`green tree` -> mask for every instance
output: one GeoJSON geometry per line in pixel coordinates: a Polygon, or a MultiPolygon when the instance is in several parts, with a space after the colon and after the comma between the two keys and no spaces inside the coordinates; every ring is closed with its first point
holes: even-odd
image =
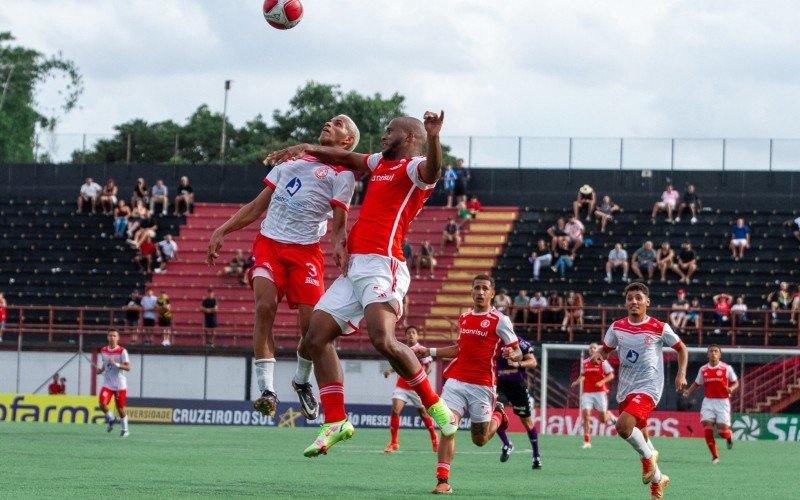
{"type": "Polygon", "coordinates": [[[82,151],[77,150],[72,153],[72,162],[77,163],[122,163],[127,161],[129,143],[128,139],[130,136],[130,161],[134,163],[166,163],[180,161],[175,153],[176,149],[175,144],[181,133],[182,127],[171,120],[149,124],[141,119],[135,119],[131,121],[114,127],[116,133],[111,139],[102,139],[95,144],[93,149],[84,156],[82,151]]]}
{"type": "Polygon", "coordinates": [[[73,62],[65,59],[61,55],[46,57],[38,51],[10,44],[14,39],[10,32],[0,32],[0,85],[3,85],[0,109],[0,161],[10,163],[29,163],[34,161],[35,126],[37,122],[44,128],[54,129],[62,113],[67,113],[74,108],[83,90],[82,78],[73,62]],[[60,75],[65,78],[65,87],[60,92],[64,99],[50,114],[39,110],[39,103],[36,98],[37,87],[50,79],[56,78],[60,75]]]}

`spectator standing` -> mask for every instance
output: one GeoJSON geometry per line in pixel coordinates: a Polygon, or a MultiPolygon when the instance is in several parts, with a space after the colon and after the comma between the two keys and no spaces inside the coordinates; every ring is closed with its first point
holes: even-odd
{"type": "Polygon", "coordinates": [[[668,184],[661,196],[661,200],[654,204],[651,216],[651,220],[655,225],[657,213],[662,210],[666,210],[667,214],[667,223],[674,223],[673,215],[677,212],[678,204],[680,197],[679,193],[674,189],[672,184],[668,184]]]}
{"type": "Polygon", "coordinates": [[[676,332],[683,333],[688,319],[689,302],[686,298],[686,294],[685,290],[681,289],[677,291],[677,298],[672,304],[672,310],[669,315],[670,324],[676,332]]]}
{"type": "Polygon", "coordinates": [[[472,219],[477,218],[477,214],[482,210],[482,206],[476,195],[473,195],[470,200],[466,203],[466,207],[472,219]]]}
{"type": "Polygon", "coordinates": [[[168,189],[163,180],[158,179],[151,192],[149,212],[154,213],[156,204],[161,204],[162,212],[161,212],[163,216],[167,215],[167,211],[169,203],[168,194],[168,189]]]}
{"type": "Polygon", "coordinates": [[[176,191],[176,195],[174,201],[174,215],[178,216],[179,215],[186,212],[193,213],[194,193],[187,176],[182,176],[178,187],[176,191]],[[185,210],[181,211],[181,206],[185,207],[185,210]]]}
{"type": "Polygon", "coordinates": [[[106,185],[102,189],[100,193],[99,198],[103,215],[110,215],[113,213],[117,200],[118,189],[113,178],[109,178],[106,185]]]}
{"type": "Polygon", "coordinates": [[[561,330],[564,331],[574,326],[583,327],[584,305],[582,295],[571,290],[567,294],[564,301],[565,307],[564,317],[562,323],[561,330]]]}
{"type": "Polygon", "coordinates": [[[665,283],[667,270],[671,268],[674,263],[675,255],[674,251],[668,242],[663,242],[656,253],[656,264],[660,272],[660,281],[665,283]]]}
{"type": "Polygon", "coordinates": [[[519,323],[521,318],[522,323],[526,324],[528,319],[529,299],[526,290],[520,290],[517,296],[515,296],[511,312],[511,317],[514,323],[519,323]]]}
{"type": "Polygon", "coordinates": [[[204,317],[204,328],[203,332],[204,340],[204,345],[208,347],[214,347],[215,339],[215,331],[217,327],[217,317],[218,307],[213,288],[209,286],[207,294],[202,300],[201,307],[204,317]]]}
{"type": "Polygon", "coordinates": [[[798,217],[793,220],[788,220],[784,222],[784,225],[790,228],[790,231],[792,231],[792,235],[800,242],[800,217],[798,217]]]}
{"type": "MultiPolygon", "coordinates": [[[[792,324],[797,324],[798,320],[800,320],[800,285],[798,285],[797,290],[792,299],[792,311],[791,320],[792,324]]],[[[1,339],[1,332],[0,330],[0,341],[1,339]]]]}
{"type": "Polygon", "coordinates": [[[114,209],[114,238],[124,238],[128,227],[128,219],[131,215],[131,209],[124,200],[120,199],[114,209]]]}
{"type": "Polygon", "coordinates": [[[157,273],[166,273],[167,263],[174,259],[177,255],[178,247],[171,234],[166,234],[163,240],[158,243],[159,263],[160,261],[159,267],[154,271],[157,273]]]}
{"type": "Polygon", "coordinates": [[[566,232],[566,226],[564,218],[559,218],[554,225],[547,229],[547,233],[551,239],[551,251],[556,252],[559,247],[561,242],[564,241],[568,242],[569,238],[566,232]]]}
{"type": "Polygon", "coordinates": [[[735,324],[738,325],[748,320],[747,313],[748,309],[745,300],[745,296],[740,296],[736,298],[736,302],[731,307],[730,311],[731,317],[735,319],[735,324]]]}
{"type": "Polygon", "coordinates": [[[610,196],[604,195],[600,204],[594,212],[596,216],[600,219],[601,229],[601,233],[605,233],[605,231],[608,221],[613,220],[613,214],[620,211],[620,207],[611,200],[610,196]]]}
{"type": "Polygon", "coordinates": [[[157,303],[158,299],[155,295],[152,289],[147,289],[145,296],[141,298],[140,305],[141,303],[142,310],[144,333],[144,345],[152,345],[153,330],[155,326],[157,317],[157,303]]]}
{"type": "Polygon", "coordinates": [[[138,178],[135,185],[132,193],[131,202],[131,207],[136,207],[140,202],[146,205],[149,203],[149,193],[146,182],[143,178],[138,178]]]}
{"type": "Polygon", "coordinates": [[[66,386],[67,380],[65,377],[61,377],[60,379],[60,383],[62,392],[61,393],[62,395],[66,395],[67,394],[67,390],[66,386]]]}
{"type": "Polygon", "coordinates": [[[428,240],[424,240],[415,258],[416,278],[420,278],[420,268],[425,267],[430,269],[430,278],[435,278],[435,267],[437,263],[437,259],[435,257],[435,250],[428,240]]]}
{"type": "Polygon", "coordinates": [[[551,266],[553,259],[553,255],[545,240],[540,238],[537,242],[537,247],[534,253],[533,252],[529,258],[529,262],[533,264],[533,277],[534,281],[540,281],[540,271],[542,266],[551,266]]]}
{"type": "Polygon", "coordinates": [[[468,168],[464,166],[463,159],[457,159],[455,171],[457,176],[457,180],[455,186],[455,192],[456,200],[466,204],[468,189],[468,185],[471,178],[471,174],[468,168]]]}
{"type": "Polygon", "coordinates": [[[96,206],[100,192],[102,191],[102,187],[98,184],[89,176],[81,187],[77,201],[77,212],[80,213],[83,211],[83,207],[86,202],[90,204],[92,214],[96,213],[96,206]]]}
{"type": "Polygon", "coordinates": [[[780,282],[778,290],[770,293],[767,297],[767,301],[770,305],[772,322],[775,323],[778,321],[778,310],[786,311],[791,310],[793,299],[790,292],[788,282],[780,282]]]}
{"type": "Polygon", "coordinates": [[[725,293],[714,295],[713,299],[715,306],[715,315],[717,323],[717,327],[714,331],[715,334],[719,334],[724,323],[728,323],[730,318],[730,312],[732,304],[732,297],[725,293]]]}
{"type": "Polygon", "coordinates": [[[48,385],[48,395],[61,395],[65,394],[65,387],[61,383],[61,379],[59,373],[55,373],[52,379],[52,383],[48,385]]]}
{"type": "Polygon", "coordinates": [[[691,284],[692,277],[697,269],[697,255],[694,251],[690,242],[686,242],[682,244],[681,252],[679,252],[677,262],[672,267],[673,271],[677,273],[680,277],[679,281],[683,281],[687,284],[691,284]]]}
{"type": "Polygon", "coordinates": [[[629,281],[628,274],[629,268],[627,251],[623,249],[621,243],[616,243],[613,249],[608,253],[608,260],[606,264],[606,276],[605,280],[608,284],[612,282],[612,274],[614,270],[621,268],[623,273],[622,279],[623,283],[629,281]]]}
{"type": "Polygon", "coordinates": [[[651,282],[656,266],[657,255],[654,250],[652,241],[646,241],[643,246],[634,252],[631,262],[631,268],[638,277],[640,279],[645,279],[642,270],[647,271],[647,280],[651,282]]]}
{"type": "Polygon", "coordinates": [[[750,249],[750,235],[751,231],[749,226],[745,224],[744,218],[738,218],[735,225],[731,228],[731,239],[729,247],[732,253],[732,259],[736,261],[744,257],[745,249],[750,249]]]}
{"type": "Polygon", "coordinates": [[[508,294],[508,290],[503,287],[495,297],[494,300],[495,307],[498,311],[507,316],[511,315],[512,300],[508,294]]]}
{"type": "Polygon", "coordinates": [[[447,197],[446,207],[449,208],[453,207],[453,204],[455,192],[455,187],[458,180],[458,176],[451,164],[446,164],[442,177],[444,190],[447,197]]]}
{"type": "Polygon", "coordinates": [[[0,344],[3,340],[3,335],[6,324],[7,316],[7,302],[2,292],[0,292],[0,344]]]}
{"type": "Polygon", "coordinates": [[[572,245],[571,253],[576,253],[579,248],[583,245],[583,237],[585,230],[583,223],[577,218],[573,217],[565,224],[564,230],[568,238],[569,244],[572,245]]]}
{"type": "Polygon", "coordinates": [[[165,291],[162,291],[157,299],[158,326],[162,328],[162,336],[163,334],[162,346],[167,347],[171,346],[172,338],[172,313],[170,300],[165,291]]]}
{"type": "Polygon", "coordinates": [[[696,192],[695,186],[690,184],[684,194],[677,213],[676,222],[680,222],[680,218],[682,214],[687,208],[690,210],[691,215],[690,224],[697,224],[697,214],[702,205],[701,206],[701,201],[696,192]]]}
{"type": "Polygon", "coordinates": [[[539,322],[540,318],[546,310],[548,304],[548,300],[543,296],[542,292],[537,290],[531,298],[528,305],[529,311],[534,317],[530,319],[533,323],[535,317],[535,322],[539,322]]]}
{"type": "Polygon", "coordinates": [[[576,200],[573,203],[573,213],[575,220],[580,219],[580,211],[585,208],[586,210],[586,221],[591,221],[591,215],[595,212],[595,208],[597,200],[595,191],[590,185],[586,184],[579,188],[576,200]]]}
{"type": "Polygon", "coordinates": [[[142,274],[151,274],[152,272],[153,262],[158,258],[158,250],[155,244],[150,240],[150,238],[147,234],[139,247],[137,255],[134,257],[134,261],[142,274]]]}
{"type": "Polygon", "coordinates": [[[131,292],[131,294],[127,302],[123,308],[125,312],[125,324],[126,330],[131,336],[131,343],[138,343],[138,335],[140,332],[140,317],[142,309],[141,302],[142,298],[138,291],[131,292]]]}
{"type": "Polygon", "coordinates": [[[459,225],[456,223],[455,218],[451,217],[448,221],[443,230],[441,247],[439,252],[444,253],[446,244],[451,243],[455,244],[457,253],[459,249],[462,239],[459,225]]]}
{"type": "Polygon", "coordinates": [[[350,205],[351,207],[360,205],[362,200],[365,189],[366,181],[365,175],[359,172],[354,172],[354,190],[352,199],[350,205]]]}

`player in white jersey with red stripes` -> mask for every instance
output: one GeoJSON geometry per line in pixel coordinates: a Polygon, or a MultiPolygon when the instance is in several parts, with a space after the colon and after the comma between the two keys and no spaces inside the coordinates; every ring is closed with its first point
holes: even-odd
{"type": "Polygon", "coordinates": [[[681,391],[686,385],[686,371],[688,359],[688,351],[669,325],[647,315],[647,308],[650,304],[649,289],[644,283],[636,282],[625,287],[625,301],[628,317],[613,322],[605,334],[602,347],[594,356],[594,362],[599,363],[604,362],[613,350],[618,350],[620,362],[617,398],[621,412],[615,425],[618,435],[629,443],[640,455],[642,466],[642,482],[650,485],[652,499],[661,499],[670,480],[666,474],[662,474],[657,464],[659,455],[646,433],[647,419],[660,400],[664,384],[663,346],[669,346],[678,352],[678,369],[675,379],[675,389],[681,391]]]}
{"type": "MultiPolygon", "coordinates": [[[[313,308],[324,292],[324,257],[319,240],[326,232],[328,219],[333,218],[331,238],[334,249],[344,247],[347,215],[354,188],[354,176],[350,171],[331,163],[324,162],[310,155],[304,155],[294,160],[274,167],[264,179],[265,189],[213,233],[208,248],[207,262],[212,265],[219,254],[225,235],[248,226],[267,211],[253,246],[255,263],[247,275],[256,300],[253,345],[255,358],[254,371],[261,395],[253,406],[264,415],[273,415],[279,402],[274,386],[275,347],[273,325],[279,303],[285,296],[291,309],[298,309],[298,320],[301,340],[298,346],[296,372],[291,384],[299,397],[301,411],[306,418],[315,419],[318,415],[318,405],[309,382],[312,366],[311,357],[301,341],[307,330],[313,308]]],[[[338,115],[325,124],[319,137],[320,144],[346,151],[354,149],[359,139],[359,130],[347,115],[338,115]]]]}
{"type": "Polygon", "coordinates": [[[119,340],[119,333],[115,330],[109,330],[107,335],[108,345],[102,347],[96,373],[105,375],[99,397],[99,406],[105,414],[105,419],[107,426],[107,431],[111,432],[117,420],[114,413],[110,411],[109,404],[113,396],[115,402],[116,410],[119,415],[122,427],[120,437],[124,438],[129,435],[128,418],[125,410],[127,391],[127,382],[124,371],[130,371],[130,360],[127,350],[118,344],[119,340]]]}
{"type": "Polygon", "coordinates": [[[591,343],[589,347],[589,357],[582,362],[581,374],[570,386],[574,388],[582,383],[582,390],[580,400],[580,405],[584,431],[584,441],[582,449],[591,449],[590,419],[592,410],[598,411],[600,421],[604,423],[608,421],[615,426],[617,418],[608,410],[608,384],[614,377],[613,369],[608,361],[604,361],[600,364],[595,363],[594,354],[598,351],[597,343],[591,343]]]}
{"type": "MultiPolygon", "coordinates": [[[[491,306],[495,292],[494,279],[483,273],[473,278],[472,289],[473,308],[459,317],[459,334],[457,344],[442,348],[421,348],[417,350],[418,356],[452,358],[451,362],[446,368],[443,375],[446,379],[442,394],[442,398],[453,413],[456,423],[468,415],[471,420],[471,433],[473,444],[484,446],[498,430],[507,428],[508,422],[502,404],[496,401],[495,388],[497,381],[497,358],[500,353],[508,360],[521,361],[523,356],[510,319],[491,306]]],[[[438,484],[433,491],[434,494],[447,494],[452,492],[449,482],[450,467],[455,454],[455,436],[442,435],[439,448],[436,475],[438,484]]]]}
{"type": "Polygon", "coordinates": [[[705,387],[705,395],[701,408],[701,423],[704,428],[705,439],[712,456],[712,464],[720,463],[714,435],[714,427],[716,423],[718,435],[726,440],[727,448],[731,449],[733,445],[732,434],[730,429],[731,419],[730,395],[739,387],[739,381],[733,367],[721,361],[722,351],[718,345],[709,345],[707,353],[709,362],[700,368],[694,383],[682,393],[685,398],[701,387],[705,387]]]}
{"type": "Polygon", "coordinates": [[[333,256],[344,272],[329,288],[316,306],[306,339],[314,364],[315,375],[320,387],[320,400],[325,419],[316,440],[303,452],[306,457],[315,457],[328,451],[334,444],[352,437],[355,429],[347,419],[344,402],[343,375],[334,342],[337,337],[354,333],[363,317],[366,321],[371,343],[389,362],[392,367],[420,397],[421,403],[447,436],[454,434],[458,429],[451,421],[451,413],[432,389],[427,376],[410,348],[395,338],[395,324],[403,314],[402,305],[410,283],[410,277],[402,250],[402,242],[412,221],[421,210],[441,175],[442,153],[439,135],[445,114],[426,112],[423,121],[409,117],[394,118],[389,124],[381,140],[382,152],[370,155],[357,154],[335,149],[302,144],[271,154],[266,160],[277,163],[310,154],[324,161],[362,171],[370,175],[369,186],[357,221],[348,236],[347,252],[340,248],[333,256]],[[422,151],[427,142],[427,155],[422,157],[422,151]]]}
{"type": "MultiPolygon", "coordinates": [[[[439,441],[434,424],[431,418],[426,412],[419,397],[402,377],[398,377],[395,388],[392,394],[392,410],[390,418],[390,430],[391,440],[384,450],[385,453],[391,453],[399,450],[398,436],[400,425],[400,414],[407,403],[414,406],[430,434],[433,452],[438,452],[439,441]]],[[[408,326],[405,331],[406,344],[414,351],[422,347],[419,343],[419,330],[414,326],[408,326]]],[[[429,356],[419,360],[426,374],[430,374],[433,359],[429,356]]],[[[392,368],[383,372],[385,378],[395,372],[392,368]]]]}

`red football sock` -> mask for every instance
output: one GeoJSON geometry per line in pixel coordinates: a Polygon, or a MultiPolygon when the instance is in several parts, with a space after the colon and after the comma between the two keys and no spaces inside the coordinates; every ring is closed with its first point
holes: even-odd
{"type": "Polygon", "coordinates": [[[437,465],[436,474],[437,480],[443,479],[445,480],[449,480],[450,463],[444,462],[438,462],[437,465]]]}
{"type": "Polygon", "coordinates": [[[423,405],[426,409],[437,403],[439,401],[439,397],[432,389],[427,375],[421,367],[411,378],[405,380],[406,382],[419,396],[423,405]]]}
{"type": "Polygon", "coordinates": [[[718,430],[718,432],[719,436],[727,440],[732,438],[732,434],[730,430],[731,429],[725,429],[723,430],[718,430]]]}
{"type": "Polygon", "coordinates": [[[587,443],[591,442],[590,441],[590,434],[586,433],[588,434],[584,434],[584,441],[587,443]]]}
{"type": "Polygon", "coordinates": [[[429,431],[432,440],[433,439],[437,439],[437,435],[433,420],[430,416],[426,415],[423,417],[423,421],[429,431]]]}
{"type": "Polygon", "coordinates": [[[324,423],[330,423],[337,422],[347,419],[344,403],[344,399],[343,384],[339,383],[330,383],[332,384],[321,385],[319,391],[321,404],[325,419],[324,423]]]}
{"type": "Polygon", "coordinates": [[[718,458],[718,454],[716,444],[714,437],[714,433],[712,428],[705,428],[704,430],[706,443],[714,459],[718,458]]]}
{"type": "Polygon", "coordinates": [[[499,412],[495,411],[494,411],[491,418],[491,422],[494,422],[496,425],[495,429],[499,428],[502,423],[502,417],[499,412]]]}
{"type": "Polygon", "coordinates": [[[390,419],[390,423],[391,443],[396,445],[398,442],[398,436],[400,424],[400,419],[399,415],[392,415],[390,419]]]}

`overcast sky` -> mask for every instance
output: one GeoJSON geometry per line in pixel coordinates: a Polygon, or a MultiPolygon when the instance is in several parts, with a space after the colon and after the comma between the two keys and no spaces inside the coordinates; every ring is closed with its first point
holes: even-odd
{"type": "Polygon", "coordinates": [[[503,2],[456,0],[304,0],[305,16],[297,28],[284,32],[270,28],[262,17],[260,0],[79,0],[2,0],[0,27],[12,31],[18,43],[51,54],[59,51],[76,63],[84,77],[85,89],[79,108],[63,119],[59,132],[110,132],[113,125],[138,117],[151,121],[170,119],[182,122],[201,102],[222,109],[224,79],[233,79],[228,112],[237,126],[260,112],[268,118],[275,108],[284,109],[297,88],[312,79],[369,94],[398,92],[406,96],[408,113],[419,116],[427,109],[446,109],[445,135],[655,137],[800,137],[800,9],[794,1],[557,1],[507,0],[503,2]]]}

